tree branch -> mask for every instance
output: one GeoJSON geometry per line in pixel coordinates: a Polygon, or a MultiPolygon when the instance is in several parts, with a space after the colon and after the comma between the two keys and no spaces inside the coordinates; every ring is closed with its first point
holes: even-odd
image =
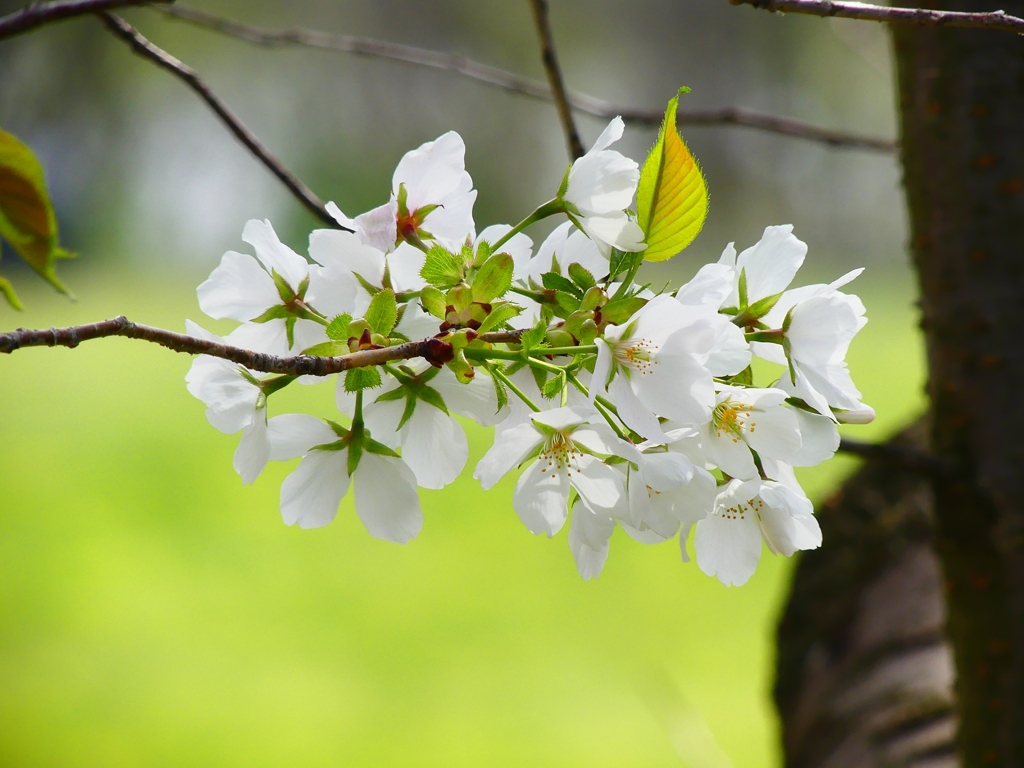
{"type": "Polygon", "coordinates": [[[928,476],[949,478],[953,474],[959,473],[959,469],[954,462],[934,454],[922,451],[912,446],[891,442],[883,444],[866,443],[842,438],[838,451],[869,459],[878,460],[928,476]]]}
{"type": "Polygon", "coordinates": [[[530,0],[531,7],[541,47],[542,60],[551,87],[550,92],[552,94],[566,140],[571,160],[576,160],[584,155],[585,151],[573,118],[562,75],[558,62],[548,12],[548,0],[530,0]]]}
{"type": "Polygon", "coordinates": [[[322,201],[278,160],[211,90],[196,72],[149,41],[123,19],[109,12],[98,14],[111,33],[125,41],[136,54],[151,61],[175,75],[192,88],[213,110],[236,138],[252,152],[292,193],[311,213],[330,226],[343,229],[327,211],[322,201]]]}
{"type": "MultiPolygon", "coordinates": [[[[79,326],[33,330],[22,329],[0,334],[0,353],[10,354],[17,349],[36,346],[59,346],[74,348],[84,341],[100,338],[122,337],[142,340],[160,345],[177,352],[209,355],[234,362],[254,371],[276,374],[324,376],[355,368],[380,365],[390,361],[423,357],[436,360],[451,352],[451,344],[440,339],[432,338],[376,349],[363,350],[339,357],[323,357],[304,355],[282,357],[250,351],[224,343],[194,337],[131,322],[124,315],[111,319],[79,326]]],[[[491,343],[517,341],[522,331],[499,331],[478,336],[484,341],[491,343]]]]}
{"type": "MultiPolygon", "coordinates": [[[[168,8],[153,7],[166,15],[221,34],[266,47],[300,46],[390,60],[457,74],[504,91],[546,102],[554,101],[551,89],[547,84],[459,56],[373,39],[298,29],[270,31],[222,18],[193,8],[176,5],[168,8]]],[[[818,128],[800,121],[763,114],[739,108],[708,110],[680,110],[677,114],[677,124],[705,126],[723,125],[743,127],[823,143],[832,147],[893,153],[897,147],[895,141],[818,128]]],[[[629,108],[568,89],[566,98],[572,109],[605,120],[621,115],[626,122],[656,126],[663,120],[663,111],[629,108]]]]}
{"type": "Polygon", "coordinates": [[[13,37],[50,23],[74,17],[127,6],[147,5],[151,2],[170,3],[175,0],[64,0],[44,3],[33,2],[18,10],[0,18],[0,40],[13,37]]]}
{"type": "Polygon", "coordinates": [[[890,23],[903,23],[925,26],[979,28],[992,29],[1024,34],[1024,19],[1009,15],[1001,10],[989,12],[964,12],[944,11],[916,8],[889,7],[836,0],[728,0],[735,5],[748,5],[768,11],[796,13],[827,17],[839,17],[890,23]]]}

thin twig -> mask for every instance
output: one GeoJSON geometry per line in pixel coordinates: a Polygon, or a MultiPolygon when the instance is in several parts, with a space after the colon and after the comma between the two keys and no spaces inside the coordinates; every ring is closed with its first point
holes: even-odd
{"type": "Polygon", "coordinates": [[[18,10],[0,18],[0,40],[16,36],[50,23],[78,16],[129,6],[145,5],[152,2],[163,3],[170,3],[175,0],[63,0],[52,2],[33,2],[18,10]]]}
{"type": "Polygon", "coordinates": [[[556,107],[566,140],[571,160],[576,160],[584,155],[585,151],[573,118],[554,44],[554,40],[549,18],[547,0],[530,0],[530,3],[541,48],[542,59],[556,107]]]}
{"type": "Polygon", "coordinates": [[[149,41],[130,25],[115,14],[104,12],[99,15],[111,33],[128,43],[135,53],[155,63],[178,77],[193,89],[216,113],[235,137],[240,141],[275,175],[308,210],[329,226],[342,228],[328,212],[320,199],[280,162],[211,90],[195,71],[149,41]]]}
{"type": "MultiPolygon", "coordinates": [[[[337,357],[323,357],[303,355],[283,357],[259,353],[222,343],[134,323],[122,316],[111,319],[73,327],[44,329],[22,329],[0,334],[0,353],[10,353],[21,348],[37,346],[60,346],[73,348],[82,342],[98,338],[123,337],[142,340],[160,345],[177,352],[208,355],[232,361],[254,371],[277,374],[324,376],[355,368],[384,364],[390,361],[423,357],[432,360],[451,359],[452,345],[440,339],[432,338],[376,349],[363,350],[337,357]]],[[[517,341],[522,331],[498,331],[477,337],[490,343],[517,341]]]]}
{"type": "Polygon", "coordinates": [[[757,8],[775,12],[799,13],[824,17],[839,17],[880,22],[903,23],[925,26],[979,28],[1001,30],[1024,35],[1024,18],[1014,17],[1001,10],[989,12],[967,12],[945,11],[917,8],[890,7],[836,0],[728,0],[735,5],[750,5],[757,8]]]}
{"type": "MultiPolygon", "coordinates": [[[[155,7],[166,15],[221,34],[266,47],[300,46],[385,59],[457,74],[489,86],[533,99],[549,102],[554,100],[549,86],[545,83],[459,56],[374,39],[299,29],[271,31],[225,19],[193,8],[177,5],[167,8],[155,7]]],[[[679,110],[676,124],[704,126],[722,125],[744,127],[822,143],[832,147],[893,153],[897,144],[890,140],[819,128],[800,121],[768,115],[739,108],[707,110],[679,110]]],[[[663,110],[651,110],[626,107],[568,89],[566,97],[573,110],[606,120],[619,115],[629,123],[656,126],[663,120],[663,110]]]]}
{"type": "Polygon", "coordinates": [[[910,446],[893,443],[877,444],[861,442],[842,438],[838,451],[855,455],[868,460],[877,460],[898,465],[915,472],[940,478],[949,477],[957,473],[957,467],[947,459],[914,448],[910,446]]]}

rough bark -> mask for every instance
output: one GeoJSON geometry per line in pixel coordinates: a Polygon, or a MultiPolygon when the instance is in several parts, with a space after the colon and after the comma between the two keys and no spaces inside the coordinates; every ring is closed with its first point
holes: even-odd
{"type": "MultiPolygon", "coordinates": [[[[1024,761],[1024,463],[1024,399],[1019,399],[1020,382],[1024,380],[1024,353],[1019,320],[1024,301],[1024,38],[981,31],[902,27],[893,29],[898,69],[904,179],[910,215],[912,252],[920,283],[922,319],[928,351],[932,450],[966,468],[964,474],[946,478],[935,485],[936,548],[942,563],[947,591],[948,631],[954,650],[961,721],[959,744],[965,766],[1021,765],[1024,761]]],[[[954,11],[992,11],[991,0],[941,0],[932,6],[954,11]]],[[[1024,0],[1011,0],[1003,8],[1015,16],[1024,12],[1024,0]]]]}
{"type": "MultiPolygon", "coordinates": [[[[934,549],[933,498],[930,484],[922,474],[880,458],[872,459],[817,511],[827,546],[803,555],[795,572],[791,598],[778,631],[778,678],[775,694],[782,721],[786,764],[795,768],[866,768],[870,766],[912,766],[916,768],[956,768],[952,651],[944,636],[945,608],[940,568],[934,549]]],[[[925,446],[927,429],[921,423],[896,439],[896,445],[925,446]]]]}

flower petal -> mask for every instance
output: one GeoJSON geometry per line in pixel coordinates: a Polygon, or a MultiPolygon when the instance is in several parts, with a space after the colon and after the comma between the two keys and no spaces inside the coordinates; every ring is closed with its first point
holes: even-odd
{"type": "Polygon", "coordinates": [[[271,447],[268,435],[266,409],[253,413],[250,423],[244,430],[233,458],[233,466],[245,485],[252,484],[262,472],[270,457],[271,447]]]}
{"type": "Polygon", "coordinates": [[[579,503],[573,509],[568,538],[570,547],[580,576],[586,581],[598,576],[603,568],[609,551],[609,540],[614,530],[615,523],[610,518],[598,515],[588,509],[584,503],[579,503]]]}
{"type": "Polygon", "coordinates": [[[468,458],[468,445],[465,432],[455,419],[434,406],[420,401],[411,417],[401,430],[402,458],[413,471],[419,486],[431,489],[440,489],[454,481],[462,471],[468,458]]]}
{"type": "Polygon", "coordinates": [[[569,480],[565,471],[546,472],[540,461],[534,461],[521,475],[516,486],[513,499],[513,506],[518,516],[530,532],[536,534],[546,533],[550,537],[559,531],[567,518],[567,504],[570,487],[569,480]]]}
{"type": "Polygon", "coordinates": [[[243,230],[242,239],[254,247],[257,257],[269,273],[273,269],[295,290],[307,278],[309,265],[306,260],[280,241],[269,220],[253,220],[248,221],[243,230]]]}
{"type": "Polygon", "coordinates": [[[793,225],[769,226],[758,243],[739,254],[736,264],[737,274],[741,270],[745,271],[748,303],[752,304],[761,299],[782,292],[792,281],[803,262],[807,252],[807,245],[792,235],[793,225]]]}
{"type": "Polygon", "coordinates": [[[543,441],[543,436],[530,422],[504,431],[500,440],[496,439],[491,447],[477,465],[472,476],[480,482],[483,489],[488,490],[496,484],[503,476],[523,462],[543,441]]]}
{"type": "Polygon", "coordinates": [[[364,451],[353,477],[356,512],[371,536],[396,543],[406,543],[417,536],[422,527],[423,519],[414,473],[400,458],[375,454],[364,451]]]}
{"type": "Polygon", "coordinates": [[[333,443],[339,439],[332,428],[322,420],[307,414],[290,413],[277,416],[269,420],[267,431],[270,448],[270,459],[276,461],[284,461],[308,454],[313,447],[333,443]]]}
{"type": "Polygon", "coordinates": [[[268,309],[280,303],[281,299],[271,277],[252,256],[230,251],[224,254],[218,267],[214,269],[209,278],[198,287],[197,292],[200,307],[205,314],[216,319],[232,319],[244,322],[260,316],[268,309]]]}
{"type": "Polygon", "coordinates": [[[347,493],[349,482],[347,467],[347,451],[315,451],[302,459],[297,469],[284,479],[280,494],[282,518],[287,525],[297,524],[302,528],[313,528],[325,526],[335,518],[341,498],[347,493]]]}
{"type": "Polygon", "coordinates": [[[568,477],[570,483],[591,508],[598,512],[605,512],[612,515],[620,505],[625,508],[627,499],[621,474],[611,467],[593,456],[585,455],[577,459],[576,466],[577,471],[570,473],[568,477]]]}

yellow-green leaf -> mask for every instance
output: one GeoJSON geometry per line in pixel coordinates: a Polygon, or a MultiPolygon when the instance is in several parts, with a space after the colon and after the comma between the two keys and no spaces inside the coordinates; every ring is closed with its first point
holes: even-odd
{"type": "Polygon", "coordinates": [[[662,261],[671,258],[689,245],[701,230],[708,211],[708,195],[705,180],[698,165],[675,127],[678,95],[669,102],[658,138],[643,166],[639,183],[637,204],[638,222],[644,233],[647,247],[643,255],[645,261],[662,261]]]}
{"type": "Polygon", "coordinates": [[[54,260],[72,257],[69,253],[60,248],[56,216],[47,191],[43,169],[31,149],[11,134],[0,130],[0,236],[38,273],[60,292],[69,293],[56,276],[54,260]]]}

